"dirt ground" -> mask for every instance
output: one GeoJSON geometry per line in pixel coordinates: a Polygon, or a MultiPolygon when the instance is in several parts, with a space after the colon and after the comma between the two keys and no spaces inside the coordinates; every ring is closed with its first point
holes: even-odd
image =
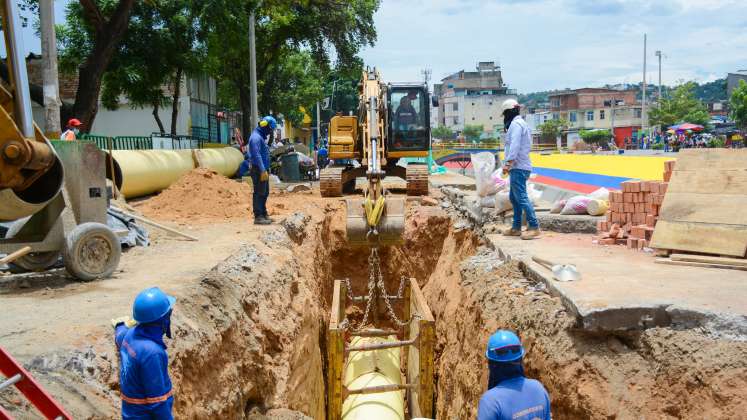
{"type": "MultiPolygon", "coordinates": [[[[162,195],[130,203],[138,212],[198,237],[198,242],[185,241],[152,230],[153,246],[126,251],[119,270],[112,279],[83,283],[74,282],[59,273],[0,279],[0,305],[3,310],[0,340],[76,418],[118,418],[118,363],[108,319],[129,313],[133,297],[142,289],[156,284],[178,298],[174,319],[174,340],[168,340],[176,418],[325,419],[325,333],[333,280],[349,277],[359,295],[365,291],[368,250],[346,247],[343,200],[320,198],[317,190],[290,194],[274,191],[269,202],[270,215],[280,223],[265,227],[253,226],[247,212],[248,186],[198,171],[162,195]],[[190,191],[215,191],[226,189],[206,202],[190,191]]],[[[515,263],[504,264],[470,225],[441,207],[409,200],[404,245],[381,250],[382,266],[388,289],[394,292],[402,276],[417,278],[436,319],[436,406],[439,419],[472,419],[488,378],[483,354],[488,335],[498,328],[518,330],[527,348],[526,369],[529,376],[540,379],[550,391],[555,419],[612,418],[738,418],[747,412],[747,344],[710,338],[690,330],[651,329],[634,334],[594,336],[580,332],[560,301],[529,280],[515,263]]],[[[35,418],[16,394],[3,394],[0,402],[20,418],[35,418]]]]}

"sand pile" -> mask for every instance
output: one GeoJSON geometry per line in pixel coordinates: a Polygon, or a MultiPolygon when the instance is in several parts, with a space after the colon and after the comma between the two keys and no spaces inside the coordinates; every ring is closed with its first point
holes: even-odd
{"type": "Polygon", "coordinates": [[[162,220],[202,221],[220,219],[245,218],[250,217],[252,188],[247,184],[231,180],[211,170],[203,168],[197,168],[182,176],[178,181],[156,196],[145,201],[136,208],[146,216],[162,220]]]}

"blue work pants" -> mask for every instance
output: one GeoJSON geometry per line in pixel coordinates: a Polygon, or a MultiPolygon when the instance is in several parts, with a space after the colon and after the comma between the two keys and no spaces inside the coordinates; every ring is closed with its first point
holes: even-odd
{"type": "Polygon", "coordinates": [[[529,229],[538,229],[539,225],[535,213],[533,206],[527,194],[527,182],[531,173],[531,171],[519,169],[510,169],[510,193],[509,197],[513,207],[513,223],[512,228],[516,230],[521,230],[522,220],[522,213],[526,214],[527,223],[529,229]]]}
{"type": "Polygon", "coordinates": [[[266,204],[269,194],[269,181],[260,181],[261,173],[256,167],[252,167],[250,174],[253,185],[253,196],[252,198],[253,208],[254,219],[265,217],[268,217],[266,206],[266,204]]]}

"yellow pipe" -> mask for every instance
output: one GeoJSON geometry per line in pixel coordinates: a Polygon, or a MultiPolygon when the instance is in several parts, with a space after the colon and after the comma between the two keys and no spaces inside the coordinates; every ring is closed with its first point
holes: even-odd
{"type": "Polygon", "coordinates": [[[117,183],[121,184],[120,191],[126,198],[136,197],[154,193],[167,188],[182,176],[194,168],[192,150],[113,150],[113,156],[119,170],[117,174],[117,183]]]}
{"type": "Polygon", "coordinates": [[[238,150],[232,147],[225,147],[221,148],[199,149],[201,161],[203,166],[211,169],[227,177],[233,177],[244,159],[243,154],[238,150]]]}
{"type": "MultiPolygon", "coordinates": [[[[400,360],[400,348],[393,348],[371,351],[351,353],[345,364],[343,382],[346,388],[350,390],[386,385],[401,385],[400,360]]],[[[404,391],[392,391],[383,393],[369,394],[354,394],[347,397],[343,403],[342,414],[342,420],[365,420],[369,419],[386,420],[404,420],[404,391]]],[[[377,343],[397,341],[395,336],[385,338],[365,337],[356,337],[351,340],[350,346],[358,346],[377,343]]]]}
{"type": "MultiPolygon", "coordinates": [[[[113,150],[113,155],[115,163],[115,174],[118,188],[127,199],[155,193],[167,188],[181,177],[196,167],[192,148],[182,150],[113,150]]],[[[237,171],[243,159],[241,152],[231,147],[209,149],[202,149],[198,151],[203,166],[211,169],[227,177],[232,177],[237,171]]],[[[111,178],[110,169],[107,164],[107,176],[111,178]]]]}

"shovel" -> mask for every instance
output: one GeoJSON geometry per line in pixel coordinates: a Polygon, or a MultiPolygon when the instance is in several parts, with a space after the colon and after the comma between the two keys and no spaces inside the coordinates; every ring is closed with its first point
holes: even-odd
{"type": "Polygon", "coordinates": [[[581,280],[581,274],[578,270],[575,265],[569,264],[555,264],[551,262],[535,256],[532,256],[532,260],[552,271],[554,279],[561,282],[576,281],[581,280]]]}

